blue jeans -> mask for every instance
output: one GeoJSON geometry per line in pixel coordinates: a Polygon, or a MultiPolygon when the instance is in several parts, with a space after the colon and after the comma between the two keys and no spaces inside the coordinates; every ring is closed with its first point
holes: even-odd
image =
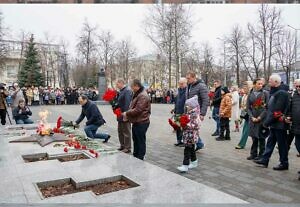
{"type": "Polygon", "coordinates": [[[96,133],[98,129],[101,126],[93,125],[89,125],[87,126],[84,127],[85,134],[86,132],[87,137],[94,139],[94,138],[103,139],[107,139],[109,135],[105,133],[96,133]]]}
{"type": "Polygon", "coordinates": [[[196,146],[197,148],[202,149],[204,146],[204,144],[201,138],[199,137],[197,141],[196,146]]]}
{"type": "Polygon", "coordinates": [[[212,113],[212,117],[216,123],[216,132],[219,133],[220,133],[220,120],[219,111],[219,107],[214,107],[212,113]]]}
{"type": "Polygon", "coordinates": [[[20,119],[16,120],[16,124],[33,124],[34,123],[31,119],[27,118],[28,119],[20,119]]]}

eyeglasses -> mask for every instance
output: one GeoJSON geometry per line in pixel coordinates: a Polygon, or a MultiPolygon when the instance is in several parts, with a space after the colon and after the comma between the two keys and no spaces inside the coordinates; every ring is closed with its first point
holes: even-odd
{"type": "Polygon", "coordinates": [[[300,88],[300,85],[297,85],[294,87],[299,88],[300,88]]]}

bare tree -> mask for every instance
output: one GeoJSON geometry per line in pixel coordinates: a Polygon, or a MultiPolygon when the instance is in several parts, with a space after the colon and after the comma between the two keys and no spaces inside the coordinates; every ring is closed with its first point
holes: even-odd
{"type": "Polygon", "coordinates": [[[152,41],[159,51],[159,54],[162,54],[162,58],[166,59],[168,63],[167,71],[168,75],[169,89],[172,85],[172,69],[173,61],[175,61],[175,73],[176,85],[180,75],[180,60],[187,51],[192,25],[190,18],[191,13],[184,5],[180,4],[165,5],[161,4],[162,5],[153,5],[150,9],[144,21],[144,28],[146,36],[152,41]]]}
{"type": "Polygon", "coordinates": [[[240,57],[244,67],[252,81],[254,78],[252,74],[255,73],[255,78],[259,78],[262,74],[260,70],[261,69],[261,65],[263,62],[263,53],[260,46],[258,39],[257,41],[255,30],[253,26],[249,23],[247,26],[248,35],[246,37],[245,47],[244,48],[243,53],[240,57]]]}
{"type": "Polygon", "coordinates": [[[62,38],[60,41],[59,60],[60,58],[59,75],[59,81],[60,85],[65,87],[70,86],[70,63],[68,49],[68,43],[62,38]]]}
{"type": "Polygon", "coordinates": [[[283,35],[277,36],[277,38],[276,42],[277,42],[275,50],[276,50],[276,60],[278,61],[285,72],[286,74],[286,83],[289,84],[290,82],[290,78],[292,66],[294,64],[295,52],[294,47],[295,49],[295,38],[292,34],[290,30],[286,30],[283,35]]]}
{"type": "Polygon", "coordinates": [[[203,46],[203,63],[202,78],[204,73],[205,77],[205,82],[207,86],[211,80],[211,78],[213,74],[213,60],[214,62],[212,47],[208,44],[210,43],[205,43],[203,46]]]}
{"type": "Polygon", "coordinates": [[[113,70],[112,66],[114,61],[114,56],[116,52],[116,44],[114,40],[114,38],[110,31],[102,31],[100,35],[98,37],[99,42],[98,45],[98,52],[101,64],[101,66],[105,68],[106,74],[107,79],[109,79],[111,83],[111,87],[113,84],[113,78],[112,76],[113,70]]]}
{"type": "Polygon", "coordinates": [[[118,43],[117,50],[117,55],[116,59],[118,64],[119,74],[127,83],[129,77],[128,77],[130,66],[130,59],[131,59],[135,56],[136,52],[136,48],[133,45],[130,39],[126,38],[128,39],[122,40],[118,43]]]}
{"type": "Polygon", "coordinates": [[[276,46],[276,41],[274,41],[281,32],[282,30],[282,25],[280,24],[281,18],[281,10],[274,7],[274,6],[270,8],[270,6],[266,4],[262,4],[259,10],[258,9],[259,18],[258,25],[254,27],[258,29],[254,30],[254,28],[252,31],[260,45],[260,48],[262,52],[263,62],[263,72],[264,76],[268,81],[268,79],[272,72],[271,60],[275,53],[276,53],[274,49],[276,46]]]}
{"type": "Polygon", "coordinates": [[[94,56],[97,49],[96,38],[95,40],[96,36],[97,26],[93,26],[89,23],[87,19],[85,19],[79,38],[79,42],[77,44],[77,51],[80,57],[81,56],[83,59],[84,64],[85,62],[86,67],[88,67],[91,61],[91,60],[94,56]]]}
{"type": "Polygon", "coordinates": [[[243,53],[244,44],[245,44],[244,38],[242,32],[242,31],[239,25],[235,25],[232,29],[230,36],[227,39],[227,40],[229,44],[229,53],[233,61],[235,66],[235,70],[236,76],[237,85],[240,86],[240,79],[241,61],[241,56],[243,53]]]}
{"type": "Polygon", "coordinates": [[[3,64],[4,66],[5,57],[6,57],[8,53],[8,49],[7,45],[4,40],[5,37],[7,32],[7,28],[4,25],[3,15],[1,11],[0,12],[0,69],[1,67],[0,71],[0,75],[1,74],[3,70],[2,71],[3,64]]]}

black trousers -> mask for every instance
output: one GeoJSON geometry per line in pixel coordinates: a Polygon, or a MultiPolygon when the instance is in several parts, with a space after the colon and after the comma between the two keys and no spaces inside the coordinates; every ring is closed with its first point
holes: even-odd
{"type": "Polygon", "coordinates": [[[251,153],[250,151],[251,156],[255,157],[259,156],[260,157],[262,156],[265,150],[265,139],[262,138],[252,137],[252,141],[253,141],[251,148],[251,153]],[[259,149],[259,155],[258,152],[258,147],[259,149]]]}
{"type": "Polygon", "coordinates": [[[273,152],[275,146],[277,141],[278,146],[280,161],[280,163],[286,166],[288,166],[288,158],[287,141],[286,143],[287,135],[287,131],[285,130],[271,128],[270,131],[270,135],[267,141],[266,148],[262,158],[267,164],[273,152]]]}
{"type": "Polygon", "coordinates": [[[229,122],[229,118],[221,117],[220,120],[220,137],[223,138],[224,138],[224,132],[226,132],[225,137],[226,138],[230,138],[230,131],[229,122]]]}
{"type": "Polygon", "coordinates": [[[133,152],[133,156],[139,159],[143,160],[146,153],[146,133],[150,123],[134,123],[132,126],[132,135],[134,148],[133,152]]]}
{"type": "Polygon", "coordinates": [[[6,110],[4,109],[0,109],[0,112],[1,124],[4,125],[6,124],[6,110]]]}
{"type": "Polygon", "coordinates": [[[185,146],[184,151],[184,156],[183,165],[189,165],[190,163],[190,159],[192,162],[197,160],[196,155],[195,149],[195,145],[188,145],[190,146],[185,146]]]}

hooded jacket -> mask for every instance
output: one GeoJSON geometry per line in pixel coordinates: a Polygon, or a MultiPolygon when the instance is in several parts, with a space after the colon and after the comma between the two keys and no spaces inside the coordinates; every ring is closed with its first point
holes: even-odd
{"type": "Polygon", "coordinates": [[[232,97],[230,93],[225,93],[227,94],[222,95],[222,100],[220,106],[220,117],[223,118],[231,118],[232,110],[232,97]]]}

